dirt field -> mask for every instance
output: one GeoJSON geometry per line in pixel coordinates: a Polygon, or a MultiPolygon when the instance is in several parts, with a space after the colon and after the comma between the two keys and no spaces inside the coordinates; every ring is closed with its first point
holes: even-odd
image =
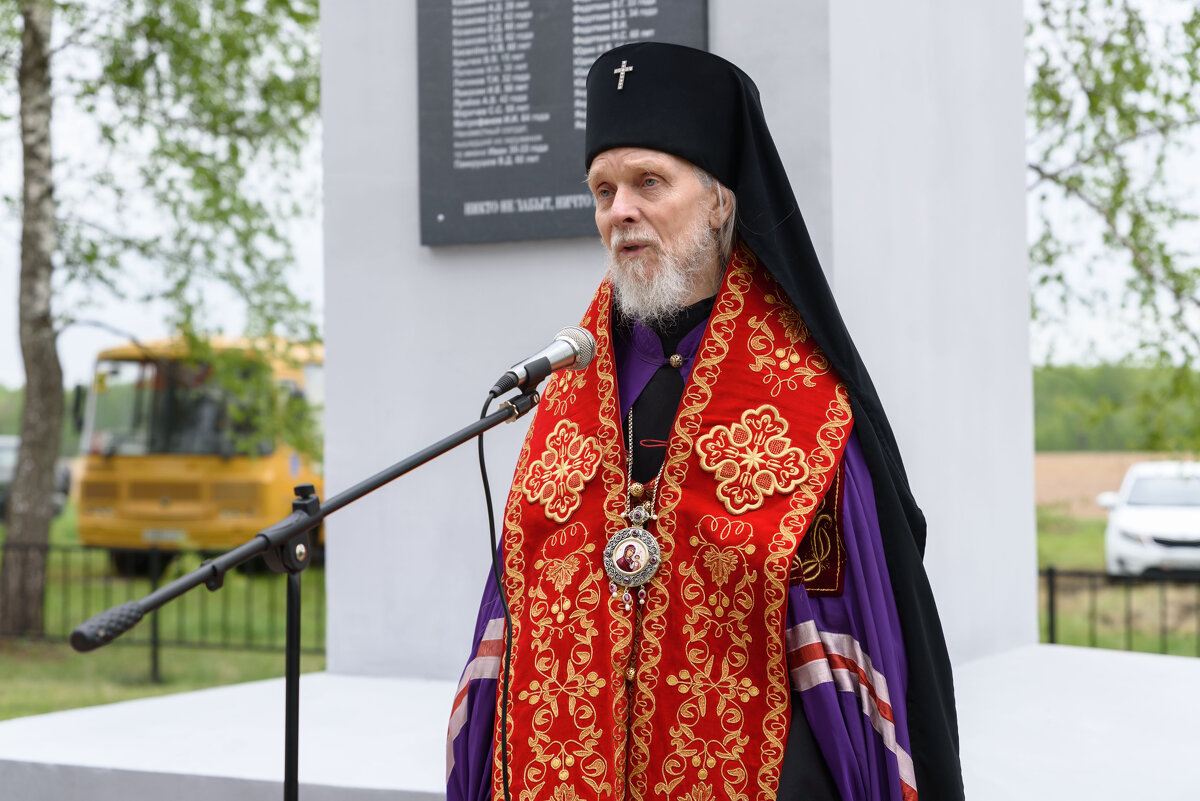
{"type": "Polygon", "coordinates": [[[1036,504],[1041,505],[1056,505],[1065,513],[1076,517],[1104,519],[1107,511],[1096,504],[1096,495],[1107,490],[1116,491],[1129,466],[1139,461],[1179,458],[1173,454],[1132,452],[1055,452],[1035,454],[1036,504]]]}

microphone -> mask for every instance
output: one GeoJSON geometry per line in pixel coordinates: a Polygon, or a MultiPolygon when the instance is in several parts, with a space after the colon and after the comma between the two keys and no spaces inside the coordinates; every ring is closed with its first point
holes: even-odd
{"type": "Polygon", "coordinates": [[[559,331],[550,345],[531,356],[514,365],[500,377],[490,391],[493,398],[515,388],[534,387],[552,373],[564,369],[583,370],[590,364],[595,352],[595,338],[588,330],[574,326],[569,326],[559,331]]]}

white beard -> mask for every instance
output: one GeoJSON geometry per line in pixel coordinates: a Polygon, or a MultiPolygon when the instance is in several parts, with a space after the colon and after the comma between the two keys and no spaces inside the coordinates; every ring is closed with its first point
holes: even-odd
{"type": "Polygon", "coordinates": [[[719,259],[719,246],[716,231],[707,225],[703,215],[697,215],[692,226],[671,246],[666,246],[652,231],[613,229],[608,250],[608,264],[617,308],[624,314],[651,326],[668,322],[692,300],[697,290],[716,279],[711,273],[711,264],[719,259]],[[637,256],[624,256],[619,248],[630,241],[647,242],[646,252],[637,256]],[[652,252],[657,254],[657,266],[652,275],[647,275],[647,258],[652,252]]]}

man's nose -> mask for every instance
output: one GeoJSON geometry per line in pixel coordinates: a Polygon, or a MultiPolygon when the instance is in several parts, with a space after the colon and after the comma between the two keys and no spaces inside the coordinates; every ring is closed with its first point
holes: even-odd
{"type": "Polygon", "coordinates": [[[635,193],[626,188],[618,188],[615,192],[610,209],[611,224],[617,225],[635,223],[640,220],[640,210],[635,193]]]}

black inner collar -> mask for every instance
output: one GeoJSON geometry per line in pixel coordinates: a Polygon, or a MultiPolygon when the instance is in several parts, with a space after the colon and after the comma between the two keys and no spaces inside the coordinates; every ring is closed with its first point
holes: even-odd
{"type": "Polygon", "coordinates": [[[684,337],[699,325],[708,319],[715,303],[715,295],[684,308],[670,320],[650,327],[658,337],[662,345],[664,356],[668,358],[678,350],[679,344],[684,337]]]}
{"type": "MultiPolygon", "coordinates": [[[[634,403],[632,409],[634,432],[633,463],[633,479],[643,483],[649,482],[658,472],[664,461],[666,446],[683,392],[685,383],[681,370],[664,364],[653,375],[634,403]]],[[[682,339],[708,319],[715,302],[715,295],[684,308],[668,322],[650,328],[659,337],[666,359],[676,353],[682,339]]]]}

